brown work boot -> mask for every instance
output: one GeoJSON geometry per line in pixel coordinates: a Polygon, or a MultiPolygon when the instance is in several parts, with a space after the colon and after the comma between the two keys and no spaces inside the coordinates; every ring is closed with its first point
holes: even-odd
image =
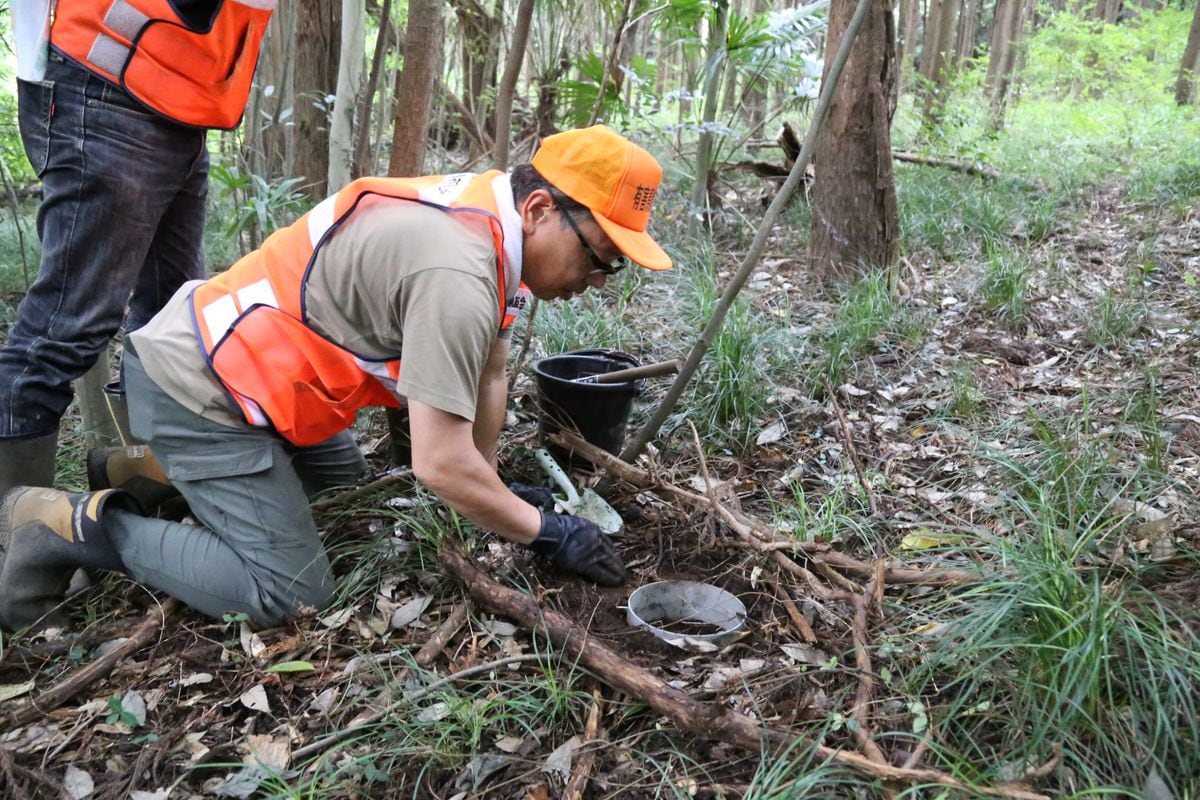
{"type": "Polygon", "coordinates": [[[112,489],[122,489],[130,493],[148,513],[157,513],[170,503],[173,514],[183,504],[179,492],[172,484],[148,446],[144,445],[96,448],[87,452],[86,465],[89,488],[93,490],[112,489]]]}
{"type": "Polygon", "coordinates": [[[63,600],[72,575],[77,568],[90,567],[124,571],[124,565],[111,544],[102,524],[103,515],[113,507],[140,513],[141,508],[130,493],[118,490],[73,494],[41,487],[16,487],[0,498],[0,627],[10,631],[30,626],[42,618],[63,600]]]}

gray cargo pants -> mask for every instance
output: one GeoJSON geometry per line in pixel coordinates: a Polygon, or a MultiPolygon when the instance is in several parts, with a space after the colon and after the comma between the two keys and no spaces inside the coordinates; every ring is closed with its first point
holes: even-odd
{"type": "Polygon", "coordinates": [[[309,507],[309,498],[321,489],[354,483],[365,471],[366,462],[347,431],[313,447],[296,447],[269,429],[234,428],[209,421],[181,406],[149,379],[136,355],[127,351],[124,362],[132,433],[147,443],[202,525],[182,524],[115,510],[105,515],[104,527],[130,574],[139,581],[164,591],[210,616],[243,612],[260,626],[278,625],[303,607],[325,608],[334,589],[330,566],[309,507]]]}

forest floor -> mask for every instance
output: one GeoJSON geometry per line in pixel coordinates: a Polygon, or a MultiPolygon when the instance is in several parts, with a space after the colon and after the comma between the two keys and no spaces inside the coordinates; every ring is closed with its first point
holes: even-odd
{"type": "MultiPolygon", "coordinates": [[[[1001,255],[972,265],[930,256],[905,258],[884,294],[920,330],[874,327],[839,367],[800,358],[774,370],[761,411],[740,443],[720,444],[677,419],[640,466],[649,483],[616,482],[607,495],[626,521],[618,542],[631,578],[619,589],[599,589],[553,573],[516,549],[451,518],[430,496],[406,483],[320,514],[341,587],[335,608],[283,628],[252,631],[237,617],[213,622],[125,579],[107,578],[70,601],[71,627],[7,638],[0,659],[0,793],[7,797],[349,797],[494,798],[601,797],[970,796],[966,788],[940,795],[939,783],[1015,797],[1064,796],[1107,785],[1130,796],[1168,782],[1179,798],[1197,795],[1196,721],[1176,716],[1195,712],[1200,596],[1200,381],[1200,289],[1200,211],[1169,212],[1132,204],[1117,183],[1076,202],[1076,216],[1022,242],[1026,267],[1008,270],[1001,255]],[[651,702],[541,630],[475,596],[438,561],[439,546],[468,550],[488,578],[519,590],[625,661],[697,702],[695,727],[684,731],[651,702]],[[710,582],[738,596],[747,608],[743,635],[720,648],[669,645],[626,623],[626,600],[636,586],[675,578],[710,582]],[[39,706],[51,691],[139,633],[147,640],[57,707],[39,706]],[[756,749],[723,734],[715,716],[722,709],[779,733],[756,749]],[[1156,639],[1135,653],[1133,638],[1108,651],[1134,618],[1156,639]],[[1130,675],[1139,671],[1163,690],[1156,705],[1130,675]],[[1165,649],[1177,655],[1166,675],[1146,659],[1165,649]],[[1133,661],[1124,670],[1096,664],[1097,655],[1133,661]],[[838,760],[811,743],[863,757],[838,760]],[[322,738],[367,722],[336,743],[322,738]],[[805,543],[771,552],[769,541],[805,543]],[[1059,668],[1077,680],[1059,686],[1059,668]]],[[[777,320],[791,341],[833,341],[848,309],[809,281],[801,243],[781,235],[745,293],[754,318],[777,320]]],[[[509,478],[535,479],[533,385],[524,368],[506,436],[509,478]]],[[[652,326],[676,314],[677,291],[646,291],[619,305],[621,314],[652,326]]],[[[645,361],[684,355],[692,341],[650,330],[637,354],[645,361]]],[[[669,382],[660,379],[639,399],[633,430],[669,382]]],[[[382,470],[386,443],[371,429],[362,444],[382,470]]],[[[738,260],[718,247],[714,263],[728,277],[738,260]]],[[[80,448],[75,418],[67,420],[68,444],[80,448]]]]}

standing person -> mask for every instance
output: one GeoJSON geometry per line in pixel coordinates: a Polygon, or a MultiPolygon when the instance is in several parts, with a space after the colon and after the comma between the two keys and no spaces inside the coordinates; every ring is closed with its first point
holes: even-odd
{"type": "Polygon", "coordinates": [[[646,151],[601,125],[545,138],[531,162],[512,171],[405,179],[361,178],[321,203],[222,275],[184,285],[153,320],[128,338],[126,368],[133,433],[147,443],[202,525],[189,525],[141,516],[127,491],[111,490],[81,494],[17,488],[0,501],[0,542],[9,542],[0,577],[0,623],[10,628],[29,624],[61,599],[70,570],[81,565],[124,571],[212,616],[242,611],[259,625],[276,625],[304,608],[326,606],[333,588],[329,565],[307,500],[313,493],[352,477],[364,463],[347,429],[363,406],[409,407],[414,475],[459,513],[572,573],[609,586],[624,582],[624,567],[611,542],[594,524],[575,516],[544,513],[506,488],[495,470],[497,441],[507,402],[506,364],[512,323],[524,300],[518,286],[545,300],[564,299],[602,285],[629,260],[653,270],[669,269],[671,260],[646,232],[662,169],[646,151]]]}
{"type": "Polygon", "coordinates": [[[185,281],[204,277],[202,241],[208,178],[207,128],[235,128],[246,104],[262,38],[276,0],[56,0],[34,0],[12,0],[17,35],[19,126],[26,153],[43,187],[37,222],[43,252],[37,277],[21,303],[0,354],[0,492],[16,483],[51,486],[59,422],[72,397],[71,383],[94,364],[123,323],[129,332],[145,324],[185,281]]]}

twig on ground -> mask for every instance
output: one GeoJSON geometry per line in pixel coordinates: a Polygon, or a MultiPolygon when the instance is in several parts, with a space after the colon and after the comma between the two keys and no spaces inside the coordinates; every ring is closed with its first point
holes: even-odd
{"type": "Polygon", "coordinates": [[[592,701],[585,724],[582,746],[585,747],[574,767],[571,777],[562,795],[565,800],[581,800],[587,787],[596,757],[598,748],[594,746],[588,746],[589,743],[600,741],[599,730],[599,722],[602,715],[602,692],[597,688],[592,691],[592,701]]]}
{"type": "Polygon", "coordinates": [[[925,735],[914,750],[904,762],[903,767],[907,769],[916,768],[930,747],[933,735],[932,720],[925,731],[925,735]]]}
{"type": "Polygon", "coordinates": [[[839,423],[839,427],[846,445],[852,465],[866,495],[869,507],[873,516],[878,516],[879,512],[878,503],[871,485],[867,477],[853,440],[852,432],[844,412],[841,408],[831,385],[826,381],[824,385],[826,392],[839,423]]]}
{"type": "Polygon", "coordinates": [[[783,605],[793,625],[803,640],[810,644],[814,644],[818,641],[814,631],[785,589],[777,580],[771,579],[776,596],[783,605]]]}
{"type": "Polygon", "coordinates": [[[100,658],[75,672],[31,701],[29,705],[9,717],[9,726],[14,727],[29,724],[68,700],[85,688],[109,673],[115,665],[139,650],[152,640],[164,626],[166,621],[176,613],[180,606],[179,602],[173,598],[169,598],[160,606],[153,609],[148,616],[133,632],[127,640],[100,658]]]}
{"type": "Polygon", "coordinates": [[[869,718],[869,708],[873,699],[875,678],[868,648],[868,611],[873,589],[870,583],[864,591],[850,594],[847,598],[854,608],[851,630],[854,654],[858,677],[854,703],[850,710],[849,718],[856,722],[853,732],[865,756],[878,763],[890,763],[873,738],[869,718]]]}
{"type": "Polygon", "coordinates": [[[1021,782],[1032,782],[1046,777],[1053,773],[1062,761],[1062,753],[1060,745],[1055,745],[1053,749],[1053,754],[1049,760],[1043,765],[1027,770],[1021,778],[1021,782]]]}
{"type": "Polygon", "coordinates": [[[466,620],[467,608],[465,602],[456,606],[417,654],[415,660],[418,665],[425,669],[430,668],[447,644],[459,632],[466,620]]]}
{"type": "Polygon", "coordinates": [[[680,729],[710,739],[721,740],[751,752],[778,751],[800,744],[810,748],[816,758],[841,764],[873,778],[908,783],[932,783],[981,794],[1023,800],[1048,800],[1047,796],[1018,787],[969,787],[948,774],[932,769],[906,770],[887,764],[879,764],[860,754],[829,747],[794,733],[760,726],[756,721],[722,705],[697,700],[627,660],[591,637],[561,613],[540,607],[533,598],[498,583],[486,575],[454,545],[445,541],[438,557],[446,570],[455,576],[482,607],[515,621],[532,631],[539,631],[610,686],[647,702],[655,712],[665,716],[680,729]]]}
{"type": "Polygon", "coordinates": [[[412,470],[408,468],[394,468],[380,477],[373,480],[361,486],[318,500],[311,505],[311,509],[314,514],[326,512],[338,506],[342,506],[395,484],[412,476],[412,470]]]}

